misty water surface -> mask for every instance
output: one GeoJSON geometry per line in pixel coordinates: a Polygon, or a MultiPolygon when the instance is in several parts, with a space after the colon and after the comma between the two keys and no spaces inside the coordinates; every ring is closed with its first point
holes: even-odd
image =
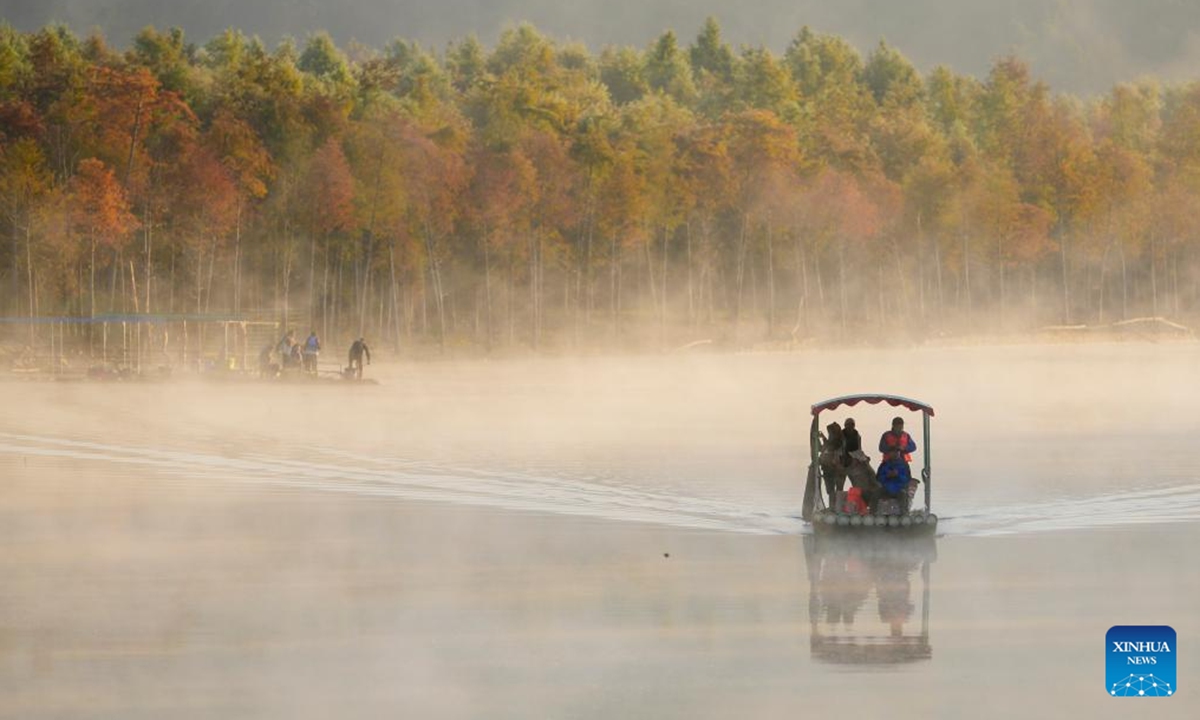
{"type": "MultiPolygon", "coordinates": [[[[1173,624],[1183,647],[1200,641],[1197,565],[1187,549],[1200,540],[1200,482],[1192,464],[1198,345],[1128,345],[815,352],[809,354],[528,360],[372,366],[380,387],[214,384],[185,379],[165,384],[6,383],[10,401],[0,419],[0,534],[5,582],[0,589],[0,707],[4,717],[507,717],[750,717],[844,708],[848,702],[903,717],[951,716],[987,696],[983,717],[1018,711],[1032,701],[1061,714],[1117,717],[1121,708],[1103,694],[1103,636],[1113,624],[1173,624]],[[905,394],[933,404],[934,503],[944,534],[926,560],[816,549],[798,516],[811,402],[863,390],[905,394]],[[897,663],[832,662],[813,639],[843,634],[882,644],[923,632],[929,655],[897,663]]],[[[896,410],[858,407],[851,412],[871,447],[896,410]]],[[[1194,717],[1194,689],[1155,706],[1155,717],[1194,717]]]]}

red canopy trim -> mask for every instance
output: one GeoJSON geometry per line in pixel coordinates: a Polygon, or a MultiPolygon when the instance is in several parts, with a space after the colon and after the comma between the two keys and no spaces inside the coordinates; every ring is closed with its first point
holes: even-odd
{"type": "Polygon", "coordinates": [[[903,407],[912,411],[926,413],[931,416],[935,414],[932,407],[919,401],[899,396],[875,394],[871,395],[853,395],[838,397],[812,405],[811,411],[814,416],[826,410],[833,410],[843,405],[854,406],[861,402],[874,405],[882,402],[894,407],[903,407]]]}

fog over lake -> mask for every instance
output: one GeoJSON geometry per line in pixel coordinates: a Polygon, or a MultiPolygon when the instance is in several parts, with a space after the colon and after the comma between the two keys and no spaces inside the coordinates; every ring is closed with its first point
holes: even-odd
{"type": "MultiPolygon", "coordinates": [[[[381,385],[206,382],[185,376],[164,382],[7,382],[0,441],[0,718],[632,717],[723,718],[845,713],[866,717],[1042,716],[1192,718],[1200,712],[1190,658],[1200,644],[1200,571],[1192,549],[1200,542],[1200,478],[1194,461],[1200,344],[1183,342],[817,351],[794,353],[375,364],[366,369],[381,385]],[[925,546],[820,544],[799,517],[811,403],[855,391],[896,393],[932,404],[933,509],[941,516],[938,538],[925,546]],[[1180,695],[1135,707],[1106,695],[1102,649],[1109,626],[1172,625],[1178,634],[1180,695]]],[[[870,454],[896,409],[860,406],[827,417],[855,417],[870,454]]]]}

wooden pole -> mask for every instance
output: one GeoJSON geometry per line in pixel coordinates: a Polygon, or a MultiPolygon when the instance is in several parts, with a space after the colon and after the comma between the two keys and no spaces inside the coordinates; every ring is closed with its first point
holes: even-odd
{"type": "Polygon", "coordinates": [[[931,501],[931,466],[930,443],[930,421],[928,412],[923,412],[923,440],[924,470],[923,475],[925,498],[925,510],[927,514],[930,511],[931,501]]]}

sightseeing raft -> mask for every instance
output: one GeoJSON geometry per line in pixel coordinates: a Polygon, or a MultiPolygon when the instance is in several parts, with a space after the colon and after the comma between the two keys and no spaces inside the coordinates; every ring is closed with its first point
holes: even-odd
{"type": "MultiPolygon", "coordinates": [[[[802,518],[812,524],[814,531],[819,534],[857,535],[884,532],[908,535],[934,535],[939,519],[931,510],[930,418],[935,414],[932,407],[918,400],[888,394],[860,394],[834,398],[811,405],[810,460],[802,507],[802,518]],[[907,497],[891,500],[880,500],[865,514],[855,511],[843,502],[835,502],[833,508],[827,505],[824,494],[829,467],[822,464],[821,458],[826,440],[820,431],[821,412],[832,411],[844,406],[852,407],[860,403],[873,405],[882,403],[922,414],[921,444],[923,464],[920,475],[920,485],[923,489],[923,505],[911,491],[907,497]]],[[[874,470],[867,462],[848,472],[849,484],[856,484],[854,479],[874,478],[874,470]]]]}

